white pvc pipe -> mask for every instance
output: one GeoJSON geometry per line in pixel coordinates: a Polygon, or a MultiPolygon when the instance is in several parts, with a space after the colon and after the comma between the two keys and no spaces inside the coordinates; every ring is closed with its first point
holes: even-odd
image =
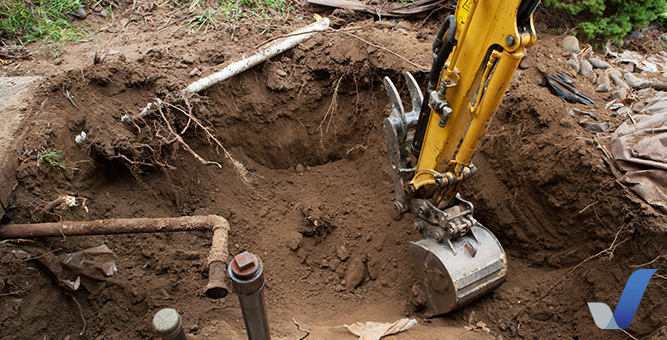
{"type": "MultiPolygon", "coordinates": [[[[219,82],[227,79],[263,62],[294,47],[298,44],[310,38],[317,33],[327,29],[330,23],[330,19],[324,18],[291,33],[287,37],[278,39],[269,43],[259,51],[247,59],[244,57],[242,60],[234,62],[226,67],[222,70],[191,84],[186,88],[182,92],[183,97],[187,97],[187,95],[201,91],[219,82]]],[[[121,117],[121,121],[131,121],[139,117],[144,117],[148,115],[150,109],[158,107],[163,102],[159,99],[146,105],[138,115],[125,115],[121,117]]]]}
{"type": "Polygon", "coordinates": [[[242,72],[294,47],[298,44],[310,38],[317,33],[328,28],[330,23],[330,19],[324,18],[291,33],[289,37],[279,39],[268,44],[255,54],[248,58],[244,58],[227,66],[222,70],[189,85],[183,92],[183,96],[201,91],[219,82],[227,79],[242,72]]]}

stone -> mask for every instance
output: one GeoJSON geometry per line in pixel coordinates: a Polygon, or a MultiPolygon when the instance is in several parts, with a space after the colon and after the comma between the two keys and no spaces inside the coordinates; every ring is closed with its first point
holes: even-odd
{"type": "Polygon", "coordinates": [[[611,84],[610,80],[608,76],[604,74],[598,76],[597,81],[597,85],[604,84],[610,85],[611,84]]]}
{"type": "Polygon", "coordinates": [[[299,174],[304,172],[305,170],[304,166],[301,164],[297,164],[295,168],[295,172],[299,174]]]}
{"type": "Polygon", "coordinates": [[[578,74],[580,70],[580,66],[578,61],[575,59],[569,59],[565,64],[571,67],[575,72],[575,74],[578,74]]]}
{"type": "Polygon", "coordinates": [[[644,38],[644,34],[638,31],[634,31],[629,35],[633,38],[638,39],[642,39],[644,38]]]}
{"type": "Polygon", "coordinates": [[[336,254],[339,259],[344,262],[345,261],[350,257],[349,253],[344,245],[342,245],[337,249],[336,254]]]}
{"type": "Polygon", "coordinates": [[[390,21],[386,20],[381,20],[383,21],[376,22],[375,25],[380,28],[386,28],[391,29],[395,26],[390,21]]]}
{"type": "Polygon", "coordinates": [[[371,260],[367,263],[369,276],[372,280],[376,280],[380,275],[381,271],[381,263],[378,259],[375,259],[371,260]]]}
{"type": "Polygon", "coordinates": [[[631,108],[634,113],[639,113],[643,110],[644,106],[642,103],[636,102],[638,103],[634,103],[631,108]]]}
{"type": "Polygon", "coordinates": [[[598,76],[596,72],[592,72],[589,76],[588,78],[589,78],[591,84],[595,84],[597,81],[598,76]]]}
{"type": "Polygon", "coordinates": [[[620,89],[612,93],[612,99],[616,99],[616,100],[620,101],[626,98],[628,93],[626,89],[620,89]]]}
{"type": "Polygon", "coordinates": [[[541,321],[546,321],[550,319],[554,314],[552,310],[543,302],[541,302],[529,308],[528,313],[529,314],[531,318],[541,321]]]}
{"type": "Polygon", "coordinates": [[[573,126],[571,122],[565,119],[561,119],[560,122],[560,124],[564,127],[569,129],[573,126]]]}
{"type": "Polygon", "coordinates": [[[593,72],[593,67],[590,63],[590,62],[584,59],[584,60],[581,61],[580,66],[580,74],[584,76],[585,77],[587,77],[594,73],[593,72]]]}
{"type": "Polygon", "coordinates": [[[345,274],[345,287],[349,290],[357,287],[363,283],[365,276],[365,266],[363,260],[359,257],[355,257],[351,259],[345,274]]]}
{"type": "Polygon", "coordinates": [[[625,70],[631,73],[634,73],[635,71],[635,67],[633,63],[626,63],[628,64],[624,64],[623,66],[625,70]]]}
{"type": "Polygon", "coordinates": [[[617,114],[621,117],[625,117],[629,115],[630,114],[632,114],[632,110],[630,108],[623,106],[625,107],[621,107],[623,108],[618,109],[617,114]]]}
{"type": "Polygon", "coordinates": [[[86,19],[87,15],[87,13],[85,9],[83,8],[79,8],[78,10],[72,13],[73,16],[81,20],[86,19]]]}
{"type": "Polygon", "coordinates": [[[643,79],[640,78],[630,73],[626,73],[623,78],[627,83],[630,86],[635,89],[643,89],[647,88],[651,86],[651,82],[647,80],[643,79]]]}
{"type": "Polygon", "coordinates": [[[611,65],[604,61],[597,58],[589,58],[588,60],[594,68],[605,69],[611,68],[611,65]]]}
{"type": "Polygon", "coordinates": [[[615,68],[607,68],[609,69],[605,69],[604,74],[608,76],[615,75],[620,78],[622,75],[620,71],[615,68]]]}
{"type": "Polygon", "coordinates": [[[105,18],[107,18],[109,15],[109,11],[105,9],[104,9],[98,14],[105,18]]]}
{"type": "Polygon", "coordinates": [[[409,22],[405,20],[400,20],[396,25],[397,28],[402,28],[408,31],[409,31],[413,30],[413,26],[409,22]]]}
{"type": "Polygon", "coordinates": [[[610,85],[606,83],[602,83],[604,84],[600,84],[596,89],[596,92],[610,92],[612,89],[610,85]]]}
{"type": "Polygon", "coordinates": [[[611,74],[610,77],[613,83],[620,88],[622,88],[628,90],[628,91],[631,90],[630,86],[618,76],[615,74],[611,74]]]}
{"type": "Polygon", "coordinates": [[[281,77],[285,77],[287,76],[287,72],[279,68],[277,69],[276,70],[276,74],[281,77]]]}
{"type": "Polygon", "coordinates": [[[614,103],[616,104],[612,104],[609,109],[612,111],[616,111],[625,106],[621,103],[614,103]]]}
{"type": "Polygon", "coordinates": [[[564,38],[562,43],[562,47],[565,52],[572,52],[577,53],[580,51],[578,39],[574,36],[568,36],[564,38]]]}
{"type": "Polygon", "coordinates": [[[268,206],[265,206],[261,208],[258,213],[258,217],[263,218],[269,213],[269,210],[268,206]]]}
{"type": "Polygon", "coordinates": [[[539,23],[535,25],[539,30],[541,32],[546,32],[548,30],[548,26],[543,22],[539,22],[539,23]]]}

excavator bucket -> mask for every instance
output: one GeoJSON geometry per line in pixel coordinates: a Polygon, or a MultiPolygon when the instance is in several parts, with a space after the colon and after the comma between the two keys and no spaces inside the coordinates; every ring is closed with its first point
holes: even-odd
{"type": "Polygon", "coordinates": [[[422,94],[411,74],[405,73],[405,79],[412,101],[412,111],[406,112],[397,90],[390,78],[383,79],[391,105],[391,113],[383,124],[389,162],[394,183],[395,198],[393,206],[394,217],[398,219],[408,211],[419,216],[414,225],[421,233],[424,239],[410,244],[411,257],[420,283],[412,289],[411,303],[414,309],[421,311],[428,317],[444,314],[463,306],[498,287],[505,280],[507,265],[506,256],[502,247],[494,235],[472,217],[474,208],[472,204],[462,199],[457,195],[453,206],[444,210],[439,209],[430,200],[413,197],[405,190],[406,184],[415,175],[414,162],[410,161],[411,153],[410,148],[422,101],[422,94]]]}
{"type": "Polygon", "coordinates": [[[416,273],[420,280],[420,285],[413,288],[412,305],[417,310],[423,310],[423,314],[428,317],[447,313],[463,306],[498,287],[505,280],[507,267],[506,256],[502,247],[493,234],[478,222],[466,235],[455,238],[449,243],[441,243],[432,238],[425,238],[419,241],[410,243],[410,250],[416,273]]]}

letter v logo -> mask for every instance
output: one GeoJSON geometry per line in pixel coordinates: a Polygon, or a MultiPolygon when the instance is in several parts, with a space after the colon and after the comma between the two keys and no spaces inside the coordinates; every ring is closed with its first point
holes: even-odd
{"type": "Polygon", "coordinates": [[[635,315],[640,302],[650,279],[657,269],[639,269],[632,274],[628,280],[614,313],[612,314],[610,307],[607,304],[598,302],[589,302],[588,305],[597,327],[601,329],[624,329],[628,327],[635,315]]]}

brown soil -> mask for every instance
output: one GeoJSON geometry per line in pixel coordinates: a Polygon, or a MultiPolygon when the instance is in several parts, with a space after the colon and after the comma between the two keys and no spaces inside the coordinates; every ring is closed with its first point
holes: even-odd
{"type": "MultiPolygon", "coordinates": [[[[200,157],[223,165],[203,165],[176,143],[167,144],[154,137],[157,132],[168,138],[165,122],[157,112],[134,124],[120,123],[121,115],[137,112],[157,96],[161,98],[197,79],[187,76],[197,67],[205,77],[269,38],[312,21],[309,16],[298,19],[276,18],[269,24],[246,19],[205,33],[190,34],[176,24],[156,34],[158,24],[146,25],[139,15],[128,10],[107,21],[91,16],[87,24],[114,27],[116,33],[98,33],[92,42],[65,47],[65,57],[54,61],[44,50],[33,59],[3,66],[3,72],[46,76],[27,112],[32,112],[28,136],[18,154],[17,185],[5,209],[4,223],[13,223],[218,214],[231,222],[230,254],[248,250],[262,257],[267,270],[266,303],[273,338],[302,338],[291,318],[312,332],[308,339],[356,339],[341,326],[358,321],[392,322],[406,316],[418,318],[419,326],[393,339],[488,339],[492,338],[561,339],[626,339],[626,333],[597,329],[585,302],[605,302],[614,308],[631,272],[665,252],[664,216],[643,202],[616,181],[604,163],[592,135],[564,113],[569,105],[535,84],[536,68],[519,71],[475,159],[479,173],[463,187],[462,194],[476,205],[476,218],[496,234],[509,257],[508,279],[498,290],[455,312],[433,319],[422,319],[407,306],[411,286],[416,283],[406,242],[420,239],[408,215],[398,222],[391,218],[392,186],[380,124],[390,110],[381,78],[390,76],[405,94],[401,73],[411,70],[423,84],[425,74],[387,52],[340,33],[323,33],[287,52],[201,93],[192,105],[193,113],[250,172],[251,183],[244,182],[220,150],[176,108],[165,108],[165,117],[184,139],[200,157]],[[44,215],[39,209],[63,193],[85,198],[88,212],[79,206],[44,215]],[[61,150],[67,169],[37,162],[37,154],[42,147],[61,150]],[[358,288],[346,288],[346,268],[353,262],[363,262],[364,280],[358,288]],[[491,334],[464,330],[472,312],[491,329],[491,334]],[[609,247],[615,239],[619,246],[573,270],[579,263],[609,247]],[[98,64],[93,63],[96,50],[114,51],[98,64]],[[87,140],[78,146],[74,136],[85,130],[87,140]],[[63,95],[67,87],[78,109],[63,95]],[[573,127],[563,127],[561,119],[567,119],[573,127]]],[[[124,339],[153,338],[151,318],[162,307],[178,309],[190,339],[246,338],[238,300],[233,293],[217,301],[203,295],[208,275],[206,256],[210,248],[211,232],[53,238],[38,241],[60,254],[105,244],[114,252],[119,272],[93,291],[65,292],[37,261],[20,261],[14,254],[14,243],[0,243],[0,339],[124,339]],[[83,325],[75,299],[88,326],[80,336],[83,325]]],[[[338,26],[361,28],[353,33],[423,65],[429,65],[430,44],[439,20],[410,22],[415,30],[385,28],[368,17],[335,12],[338,26]]],[[[667,308],[663,278],[653,277],[628,332],[638,338],[664,338],[667,308]]],[[[526,60],[561,69],[560,37],[542,33],[526,60]]],[[[589,85],[579,87],[600,101],[595,106],[598,115],[616,127],[621,119],[606,117],[603,99],[589,85]]],[[[161,8],[151,12],[154,24],[166,18],[173,9],[161,8]]],[[[665,270],[664,257],[649,266],[665,270]]]]}

